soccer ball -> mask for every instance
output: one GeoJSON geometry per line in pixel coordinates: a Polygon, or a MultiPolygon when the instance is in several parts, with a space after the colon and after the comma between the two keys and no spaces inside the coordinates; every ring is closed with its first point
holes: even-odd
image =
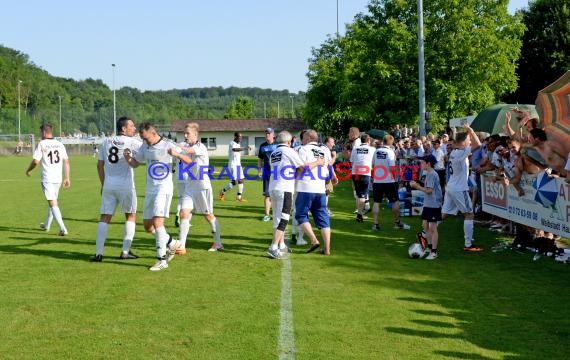
{"type": "Polygon", "coordinates": [[[422,247],[419,243],[414,243],[409,246],[408,251],[409,257],[413,259],[418,259],[423,257],[425,253],[424,249],[422,247]]]}

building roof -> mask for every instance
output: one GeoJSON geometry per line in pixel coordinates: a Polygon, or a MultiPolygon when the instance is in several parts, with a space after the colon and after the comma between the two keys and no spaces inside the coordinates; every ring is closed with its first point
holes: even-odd
{"type": "Polygon", "coordinates": [[[264,132],[266,128],[273,128],[276,134],[280,131],[285,130],[292,132],[297,132],[307,128],[306,127],[302,119],[223,119],[201,119],[193,120],[175,120],[171,123],[170,130],[172,132],[183,132],[186,124],[191,122],[195,122],[199,124],[201,132],[234,132],[238,131],[245,132],[264,132]]]}

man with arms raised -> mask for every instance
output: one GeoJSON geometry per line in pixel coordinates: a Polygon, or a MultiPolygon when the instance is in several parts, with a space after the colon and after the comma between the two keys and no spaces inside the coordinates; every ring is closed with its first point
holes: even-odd
{"type": "Polygon", "coordinates": [[[101,262],[103,258],[104,247],[107,235],[108,226],[117,207],[120,206],[120,211],[125,214],[124,234],[120,259],[135,259],[139,257],[130,251],[135,231],[136,220],[137,198],[135,186],[133,169],[128,165],[122,153],[128,148],[132,154],[136,154],[142,143],[134,137],[136,130],[133,120],[127,117],[121,117],[117,122],[118,135],[104,139],[98,159],[97,169],[102,188],[101,195],[100,219],[97,227],[96,238],[96,253],[92,261],[101,262]]]}
{"type": "Polygon", "coordinates": [[[467,124],[464,124],[465,132],[457,134],[454,147],[449,156],[449,179],[447,183],[442,212],[443,219],[450,215],[456,215],[458,211],[464,214],[464,224],[463,228],[464,234],[464,251],[481,251],[481,249],[473,245],[474,212],[469,192],[468,178],[469,174],[469,157],[473,151],[477,149],[481,144],[479,139],[471,127],[467,124]]]}

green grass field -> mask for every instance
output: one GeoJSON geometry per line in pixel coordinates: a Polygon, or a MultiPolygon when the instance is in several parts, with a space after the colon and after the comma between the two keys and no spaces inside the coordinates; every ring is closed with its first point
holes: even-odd
{"type": "MultiPolygon", "coordinates": [[[[39,185],[39,168],[30,179],[24,176],[30,157],[0,157],[3,219],[0,229],[1,282],[0,313],[0,359],[277,359],[393,359],[568,359],[570,320],[568,266],[543,258],[533,263],[531,255],[508,251],[496,253],[489,250],[501,238],[485,229],[475,228],[477,244],[487,249],[479,253],[462,252],[462,219],[451,219],[440,226],[440,258],[434,261],[408,259],[407,248],[419,226],[419,218],[404,218],[412,227],[411,231],[392,230],[390,213],[383,208],[380,233],[370,230],[371,220],[359,225],[353,218],[354,203],[349,181],[342,181],[331,198],[332,220],[332,257],[306,253],[295,246],[289,262],[269,259],[265,253],[271,237],[271,223],[262,222],[261,181],[246,181],[244,197],[250,201],[242,204],[234,202],[235,189],[228,193],[226,202],[214,201],[226,252],[207,253],[211,239],[206,221],[200,216],[193,216],[186,256],[177,256],[166,270],[156,273],[147,270],[155,261],[154,237],[143,232],[140,218],[132,250],[142,258],[132,261],[119,261],[123,215],[116,215],[110,227],[103,263],[89,262],[95,250],[95,232],[98,219],[100,188],[93,157],[71,157],[72,187],[61,191],[59,202],[70,236],[58,237],[56,223],[48,233],[39,230],[47,206],[39,185]],[[291,275],[292,324],[280,327],[282,272],[284,265],[291,275]],[[279,353],[280,336],[292,330],[288,345],[294,345],[294,353],[279,353]]],[[[136,169],[139,205],[142,209],[146,167],[136,169]]],[[[171,217],[166,230],[178,234],[171,217]]],[[[214,181],[215,194],[226,181],[214,181]]],[[[225,160],[217,159],[212,162],[218,168],[225,160]]]]}

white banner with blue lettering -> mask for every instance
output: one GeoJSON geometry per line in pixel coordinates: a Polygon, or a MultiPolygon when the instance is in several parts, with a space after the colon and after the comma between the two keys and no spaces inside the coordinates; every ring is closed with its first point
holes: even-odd
{"type": "Polygon", "coordinates": [[[481,175],[483,211],[497,216],[506,219],[559,235],[568,238],[570,237],[570,184],[566,182],[564,178],[552,177],[543,171],[533,175],[523,174],[520,185],[524,192],[522,197],[512,185],[506,185],[504,181],[499,180],[493,175],[481,175]]]}

